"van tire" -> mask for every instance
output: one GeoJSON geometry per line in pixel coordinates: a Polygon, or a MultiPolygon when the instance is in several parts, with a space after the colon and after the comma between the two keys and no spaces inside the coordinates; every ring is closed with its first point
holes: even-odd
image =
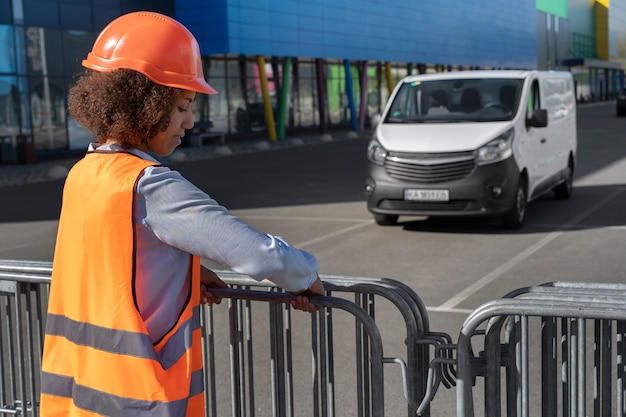
{"type": "Polygon", "coordinates": [[[556,199],[568,199],[571,197],[573,189],[573,176],[574,170],[571,161],[568,165],[567,170],[564,181],[553,189],[554,194],[556,199]]]}
{"type": "Polygon", "coordinates": [[[375,213],[373,216],[376,223],[377,224],[383,226],[392,226],[397,224],[399,216],[395,215],[389,215],[385,214],[375,213]]]}
{"type": "Polygon", "coordinates": [[[501,217],[501,222],[503,226],[509,229],[519,229],[524,226],[525,220],[527,201],[527,186],[525,177],[519,176],[518,182],[515,194],[515,202],[509,213],[501,217]]]}

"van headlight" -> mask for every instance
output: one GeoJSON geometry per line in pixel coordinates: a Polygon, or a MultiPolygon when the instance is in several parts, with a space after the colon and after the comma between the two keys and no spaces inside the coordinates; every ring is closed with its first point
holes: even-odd
{"type": "Polygon", "coordinates": [[[476,163],[479,165],[483,165],[502,161],[508,158],[512,155],[512,144],[514,136],[514,129],[512,128],[507,131],[485,145],[477,150],[476,157],[476,163]]]}
{"type": "Polygon", "coordinates": [[[387,156],[387,152],[377,140],[373,140],[369,143],[367,152],[368,160],[374,164],[383,165],[384,161],[387,156]]]}

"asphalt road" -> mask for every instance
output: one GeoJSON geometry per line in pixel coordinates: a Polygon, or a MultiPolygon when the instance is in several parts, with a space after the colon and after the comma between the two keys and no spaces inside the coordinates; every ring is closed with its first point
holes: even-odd
{"type": "MultiPolygon", "coordinates": [[[[378,227],[366,209],[362,189],[366,166],[365,153],[368,140],[361,138],[185,163],[173,167],[228,208],[261,231],[285,237],[291,244],[316,254],[323,274],[384,277],[400,280],[414,289],[428,307],[431,330],[448,332],[455,337],[465,317],[482,303],[501,296],[516,288],[553,281],[624,282],[626,270],[626,118],[615,117],[614,103],[580,107],[578,111],[579,154],[572,199],[566,201],[556,200],[549,194],[530,204],[525,228],[513,231],[500,228],[497,221],[486,219],[463,219],[443,220],[401,217],[398,227],[378,227]]],[[[38,184],[0,188],[0,258],[51,260],[61,198],[62,180],[38,184]]]]}
{"type": "MultiPolygon", "coordinates": [[[[617,118],[611,103],[578,108],[579,149],[574,194],[570,200],[558,201],[550,193],[529,205],[526,228],[518,231],[503,230],[496,221],[485,219],[428,219],[401,217],[397,227],[376,226],[366,209],[362,190],[366,167],[365,154],[367,141],[363,138],[232,156],[173,165],[176,169],[214,198],[261,231],[283,236],[291,243],[317,255],[323,273],[331,274],[386,277],[400,280],[413,287],[433,311],[469,311],[482,303],[520,286],[558,280],[622,282],[626,264],[623,252],[626,247],[626,168],[626,118],[617,118]]],[[[0,189],[0,258],[51,260],[62,191],[62,180],[0,189]]]]}

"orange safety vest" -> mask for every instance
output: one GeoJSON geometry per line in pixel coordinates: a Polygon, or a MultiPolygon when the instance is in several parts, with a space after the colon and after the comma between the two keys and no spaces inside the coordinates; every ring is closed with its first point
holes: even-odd
{"type": "Polygon", "coordinates": [[[103,416],[200,417],[205,415],[200,318],[200,262],[197,256],[190,256],[191,286],[187,302],[174,327],[156,344],[152,343],[137,307],[135,294],[136,250],[134,227],[134,200],[136,184],[145,168],[156,164],[128,153],[90,152],[71,169],[65,185],[53,265],[42,366],[40,411],[43,417],[72,416],[103,416]]]}

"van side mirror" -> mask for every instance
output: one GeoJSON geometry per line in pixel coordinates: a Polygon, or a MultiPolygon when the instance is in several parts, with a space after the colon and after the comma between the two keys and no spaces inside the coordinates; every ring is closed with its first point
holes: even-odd
{"type": "Polygon", "coordinates": [[[531,117],[526,119],[526,127],[547,127],[548,123],[547,109],[535,109],[533,112],[531,117]]]}

